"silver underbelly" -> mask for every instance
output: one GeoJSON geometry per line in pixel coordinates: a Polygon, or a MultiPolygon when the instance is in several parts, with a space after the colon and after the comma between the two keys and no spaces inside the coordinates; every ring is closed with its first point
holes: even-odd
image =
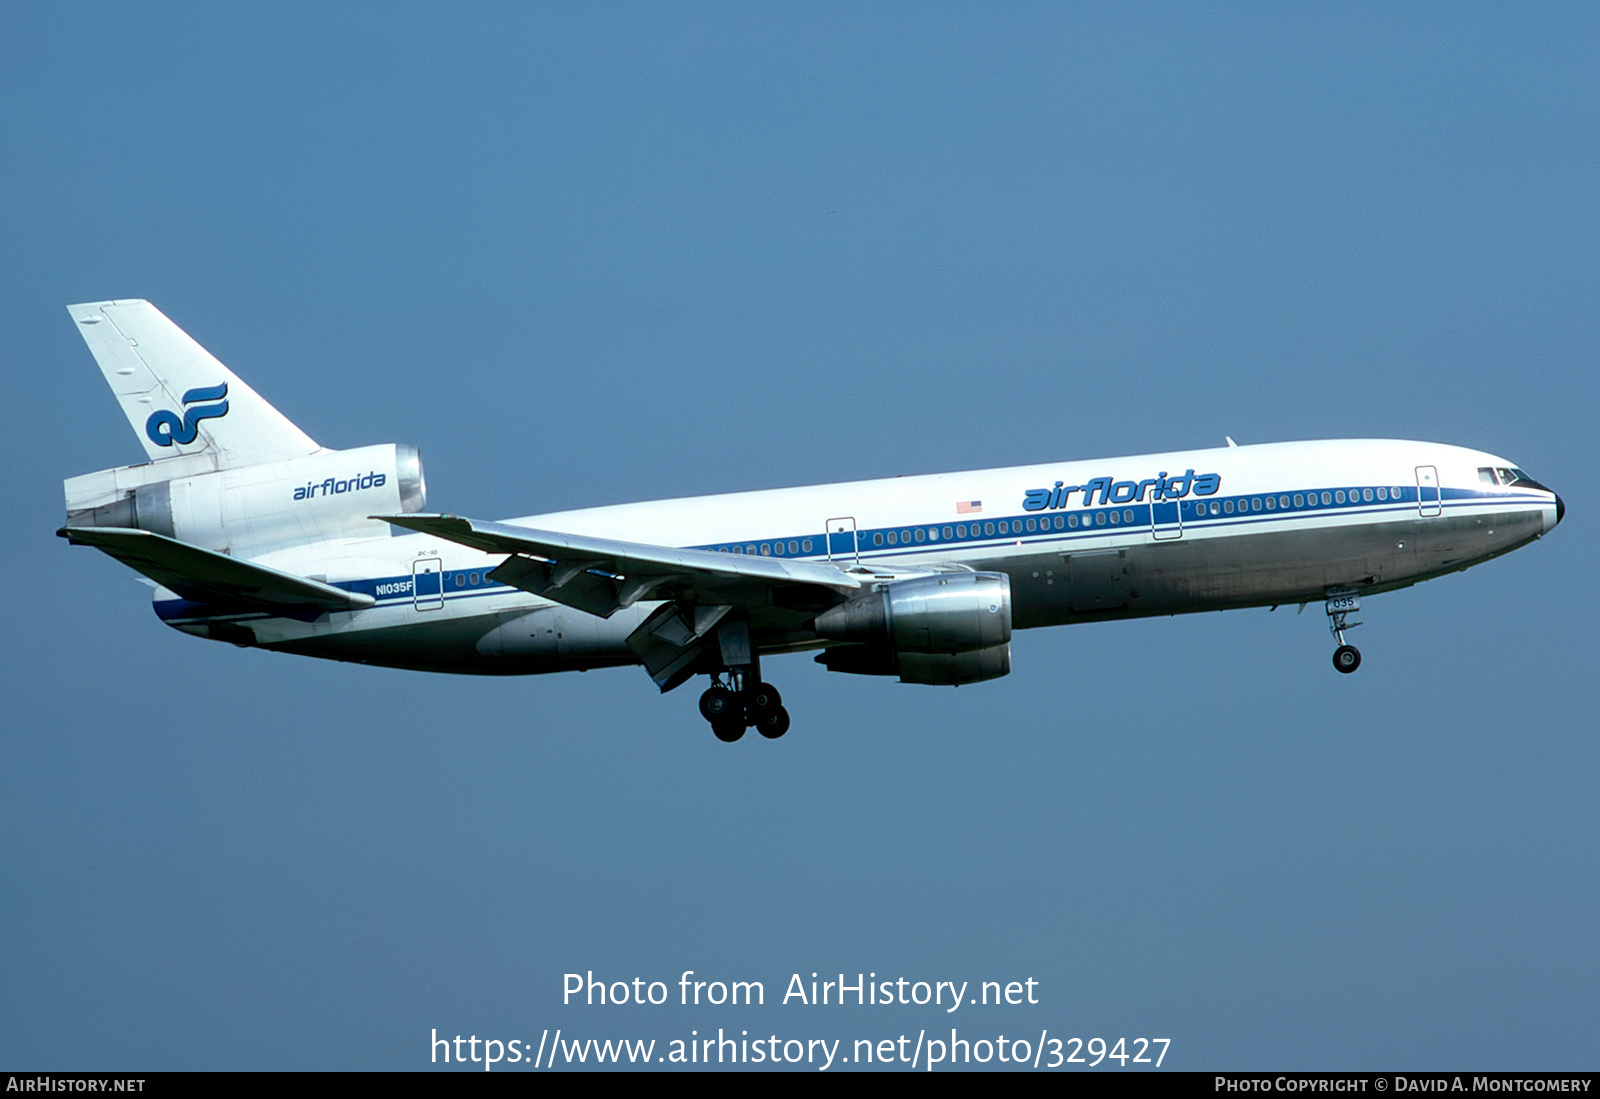
{"type": "MultiPolygon", "coordinates": [[[[977,569],[1005,571],[1011,577],[1014,626],[1020,629],[1084,622],[1321,600],[1331,588],[1353,588],[1367,593],[1393,590],[1492,558],[1539,537],[1544,527],[1538,512],[1528,511],[1404,519],[1331,528],[1230,533],[1209,531],[1170,541],[1134,539],[1125,545],[1084,550],[1043,543],[996,558],[969,558],[962,563],[977,569]]],[[[625,640],[655,605],[633,606],[606,620],[561,606],[527,606],[480,614],[436,617],[420,611],[401,623],[260,640],[262,647],[297,654],[401,668],[457,673],[523,675],[637,664],[625,640]]],[[[767,623],[757,611],[752,622],[759,649],[771,653],[821,647],[797,615],[776,613],[767,623]]]]}

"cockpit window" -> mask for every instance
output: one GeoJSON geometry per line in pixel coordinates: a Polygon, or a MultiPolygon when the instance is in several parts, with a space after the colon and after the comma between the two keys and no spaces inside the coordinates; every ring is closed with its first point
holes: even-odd
{"type": "Polygon", "coordinates": [[[1522,487],[1550,491],[1519,468],[1511,467],[1478,467],[1478,473],[1481,481],[1505,486],[1518,485],[1522,487]]]}

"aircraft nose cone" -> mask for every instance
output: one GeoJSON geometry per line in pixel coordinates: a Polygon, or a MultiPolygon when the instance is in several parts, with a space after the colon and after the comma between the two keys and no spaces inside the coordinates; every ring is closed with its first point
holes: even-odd
{"type": "Polygon", "coordinates": [[[1564,516],[1565,506],[1559,494],[1555,494],[1556,516],[1557,525],[1561,522],[1564,516]]]}

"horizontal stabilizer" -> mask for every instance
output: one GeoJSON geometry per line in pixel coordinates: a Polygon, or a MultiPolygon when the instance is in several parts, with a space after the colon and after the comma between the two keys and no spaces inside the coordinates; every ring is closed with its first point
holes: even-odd
{"type": "Polygon", "coordinates": [[[569,534],[445,515],[410,514],[373,517],[483,551],[514,556],[491,574],[498,580],[604,618],[641,599],[660,600],[674,599],[697,604],[749,606],[773,604],[823,608],[859,591],[862,582],[839,567],[818,562],[721,553],[569,534]]]}
{"type": "Polygon", "coordinates": [[[56,532],[73,544],[94,546],[189,601],[246,607],[294,616],[315,612],[360,610],[375,603],[374,597],[244,561],[142,529],[65,527],[56,532]]]}

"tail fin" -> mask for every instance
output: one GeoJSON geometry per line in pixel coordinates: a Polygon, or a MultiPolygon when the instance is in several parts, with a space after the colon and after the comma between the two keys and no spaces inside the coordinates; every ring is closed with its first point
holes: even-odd
{"type": "Polygon", "coordinates": [[[316,443],[147,301],[129,300],[70,305],[69,311],[151,460],[208,452],[219,468],[238,467],[310,454],[320,449],[316,443]]]}

